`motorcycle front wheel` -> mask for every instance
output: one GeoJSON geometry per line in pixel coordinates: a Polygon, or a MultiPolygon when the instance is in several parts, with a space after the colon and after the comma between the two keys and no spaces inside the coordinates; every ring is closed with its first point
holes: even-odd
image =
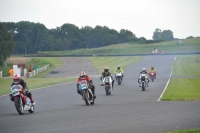
{"type": "Polygon", "coordinates": [[[21,97],[17,98],[15,98],[14,101],[17,112],[21,115],[25,114],[24,113],[24,109],[23,102],[21,97]]]}
{"type": "Polygon", "coordinates": [[[145,82],[142,82],[142,91],[145,91],[145,82]]]}
{"type": "Polygon", "coordinates": [[[85,100],[86,105],[90,105],[89,96],[90,95],[86,92],[83,92],[84,102],[85,100]]]}

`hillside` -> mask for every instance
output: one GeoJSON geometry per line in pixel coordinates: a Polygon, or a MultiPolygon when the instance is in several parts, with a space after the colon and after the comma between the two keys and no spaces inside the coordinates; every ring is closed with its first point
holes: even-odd
{"type": "Polygon", "coordinates": [[[161,53],[162,50],[164,50],[166,54],[175,53],[179,53],[196,52],[200,52],[200,38],[196,38],[192,39],[185,39],[180,41],[183,43],[179,44],[177,40],[173,41],[168,41],[159,43],[149,44],[138,44],[132,43],[114,44],[109,46],[97,48],[91,48],[93,49],[88,48],[75,50],[61,51],[57,51],[41,52],[36,53],[39,55],[57,55],[57,56],[61,55],[65,56],[63,55],[105,55],[112,54],[110,55],[119,54],[151,54],[152,50],[152,49],[156,48],[158,51],[158,53],[161,53]]]}

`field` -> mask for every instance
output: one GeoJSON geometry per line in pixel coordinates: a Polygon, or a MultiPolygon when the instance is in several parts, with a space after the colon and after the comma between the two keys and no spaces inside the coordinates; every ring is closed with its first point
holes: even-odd
{"type": "Polygon", "coordinates": [[[93,49],[88,48],[75,50],[61,51],[40,52],[37,54],[48,55],[56,55],[54,56],[63,55],[61,56],[68,55],[70,56],[75,55],[73,56],[80,55],[96,55],[94,56],[102,55],[106,55],[111,54],[109,55],[122,54],[151,54],[152,50],[152,49],[157,48],[158,50],[158,54],[160,54],[163,49],[165,52],[165,54],[179,53],[196,52],[200,52],[200,38],[196,38],[194,39],[185,39],[180,41],[182,41],[182,45],[176,43],[178,42],[177,40],[151,44],[141,44],[131,43],[117,44],[113,44],[109,46],[97,48],[91,48],[93,49]]]}

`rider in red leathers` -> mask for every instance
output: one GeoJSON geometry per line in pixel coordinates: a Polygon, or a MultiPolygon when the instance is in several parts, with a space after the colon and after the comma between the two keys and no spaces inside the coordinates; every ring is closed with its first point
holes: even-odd
{"type": "MultiPolygon", "coordinates": [[[[21,79],[20,75],[17,74],[13,76],[13,84],[12,82],[11,87],[16,84],[20,84],[23,88],[24,93],[30,98],[32,104],[34,105],[35,103],[33,99],[32,100],[32,95],[30,91],[28,91],[28,88],[26,82],[22,79],[21,79]]],[[[14,100],[12,96],[11,99],[12,102],[14,100]]]]}
{"type": "Polygon", "coordinates": [[[89,86],[90,87],[92,92],[94,96],[94,98],[96,98],[95,91],[95,87],[92,83],[92,81],[90,77],[91,76],[86,75],[86,74],[83,70],[80,74],[79,78],[77,80],[77,93],[81,95],[81,93],[79,89],[79,85],[81,81],[82,80],[86,80],[89,86]]]}

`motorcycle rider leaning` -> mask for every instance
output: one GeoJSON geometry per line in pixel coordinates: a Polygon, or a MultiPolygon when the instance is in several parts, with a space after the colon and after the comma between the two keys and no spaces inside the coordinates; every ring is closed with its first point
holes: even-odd
{"type": "MultiPolygon", "coordinates": [[[[28,88],[26,83],[25,80],[21,79],[20,75],[17,74],[13,76],[13,84],[12,82],[11,87],[16,84],[20,84],[23,88],[24,93],[30,98],[32,104],[34,105],[35,103],[33,99],[32,100],[32,96],[31,92],[28,91],[28,88]]],[[[13,98],[15,97],[11,97],[11,101],[15,100],[13,98]]]]}
{"type": "Polygon", "coordinates": [[[102,71],[102,76],[100,78],[102,84],[102,82],[104,77],[109,76],[111,76],[112,82],[112,89],[114,90],[113,86],[114,84],[114,80],[110,72],[109,73],[109,68],[107,67],[105,67],[103,73],[102,71]]]}
{"type": "Polygon", "coordinates": [[[95,91],[95,87],[92,83],[92,81],[90,77],[91,76],[86,75],[86,74],[83,70],[80,74],[79,78],[77,80],[77,93],[81,95],[81,93],[79,89],[79,85],[81,81],[82,80],[86,80],[89,86],[89,87],[91,90],[94,96],[94,98],[96,98],[95,91]]]}
{"type": "Polygon", "coordinates": [[[150,72],[154,72],[155,74],[155,80],[156,78],[156,68],[154,66],[150,66],[152,67],[149,69],[149,75],[150,77],[150,72]]]}
{"type": "Polygon", "coordinates": [[[122,81],[123,79],[124,74],[123,76],[123,71],[122,66],[121,68],[119,64],[115,69],[114,71],[115,77],[116,81],[117,80],[116,73],[119,72],[117,73],[122,73],[122,81]]]}
{"type": "Polygon", "coordinates": [[[148,83],[146,83],[148,88],[149,85],[148,85],[149,81],[149,77],[148,74],[145,67],[144,69],[143,67],[142,72],[139,73],[138,81],[139,85],[140,88],[141,86],[141,75],[144,74],[145,74],[145,78],[148,82],[148,83]]]}

